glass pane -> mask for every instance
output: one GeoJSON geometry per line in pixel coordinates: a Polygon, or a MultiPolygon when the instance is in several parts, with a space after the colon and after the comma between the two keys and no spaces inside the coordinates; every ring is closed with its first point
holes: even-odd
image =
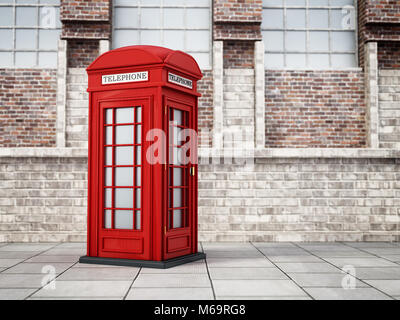
{"type": "Polygon", "coordinates": [[[19,4],[34,4],[38,3],[38,0],[17,0],[16,3],[19,4]]]}
{"type": "Polygon", "coordinates": [[[184,37],[185,31],[181,30],[165,30],[164,33],[164,45],[169,48],[176,50],[180,50],[184,51],[185,50],[184,41],[184,37]]]}
{"type": "Polygon", "coordinates": [[[112,147],[106,147],[105,150],[105,165],[110,165],[114,164],[112,162],[112,147]]]}
{"type": "Polygon", "coordinates": [[[113,2],[116,7],[116,5],[133,6],[137,6],[140,2],[142,0],[114,0],[113,2]]]}
{"type": "Polygon", "coordinates": [[[173,126],[172,125],[170,132],[170,144],[173,145],[180,145],[182,141],[181,140],[182,137],[181,136],[180,131],[181,133],[181,128],[180,128],[173,126]]]}
{"type": "Polygon", "coordinates": [[[320,69],[329,68],[330,64],[329,63],[329,54],[310,54],[309,57],[309,66],[312,68],[316,68],[320,69]]]}
{"type": "Polygon", "coordinates": [[[330,10],[330,28],[339,29],[343,29],[343,23],[345,22],[344,15],[341,9],[339,10],[334,9],[336,10],[330,10]]]}
{"type": "Polygon", "coordinates": [[[124,123],[133,123],[134,121],[134,108],[117,108],[116,111],[116,122],[117,124],[124,123]]]}
{"type": "Polygon", "coordinates": [[[173,228],[181,228],[183,227],[182,214],[183,210],[173,210],[173,228]]]}
{"type": "Polygon", "coordinates": [[[210,11],[209,9],[197,8],[188,8],[186,12],[187,16],[187,27],[190,28],[200,28],[209,29],[210,27],[210,11]]]}
{"type": "Polygon", "coordinates": [[[290,29],[304,29],[306,24],[306,13],[305,9],[287,9],[287,18],[286,22],[287,26],[286,27],[290,29]]]}
{"type": "Polygon", "coordinates": [[[183,205],[183,201],[182,197],[183,191],[181,188],[176,188],[174,189],[173,190],[173,206],[174,208],[178,207],[182,207],[183,205]]]}
{"type": "Polygon", "coordinates": [[[141,228],[141,215],[140,213],[142,212],[138,211],[135,211],[135,228],[136,230],[140,230],[141,228]]]}
{"type": "Polygon", "coordinates": [[[36,53],[34,52],[16,52],[15,55],[15,65],[18,67],[31,67],[36,66],[36,53]]]}
{"type": "Polygon", "coordinates": [[[40,27],[46,28],[50,28],[54,29],[58,27],[59,16],[58,15],[58,8],[46,6],[44,7],[39,8],[39,16],[40,18],[39,23],[40,27]]]}
{"type": "Polygon", "coordinates": [[[0,49],[13,49],[13,33],[11,29],[0,29],[0,40],[1,38],[0,45],[0,49]]]}
{"type": "Polygon", "coordinates": [[[105,144],[110,145],[111,145],[113,140],[112,141],[112,137],[113,127],[111,126],[107,126],[109,127],[105,127],[105,144]]]}
{"type": "Polygon", "coordinates": [[[39,30],[39,49],[50,50],[57,50],[59,31],[57,30],[39,30]]]}
{"type": "Polygon", "coordinates": [[[115,225],[115,229],[133,229],[133,211],[127,210],[115,210],[115,218],[114,216],[115,222],[114,220],[115,225]]]}
{"type": "Polygon", "coordinates": [[[344,6],[349,5],[353,6],[354,4],[354,0],[330,0],[330,5],[333,6],[344,6]]]}
{"type": "Polygon", "coordinates": [[[104,210],[104,228],[108,229],[112,228],[112,211],[110,210],[104,210]]]}
{"type": "Polygon", "coordinates": [[[182,163],[180,148],[178,148],[172,147],[174,148],[170,148],[170,157],[169,162],[172,164],[178,165],[182,163]]]}
{"type": "Polygon", "coordinates": [[[138,22],[139,21],[138,16],[138,9],[134,8],[115,8],[115,18],[113,21],[116,28],[137,28],[139,27],[138,22]]]}
{"type": "Polygon", "coordinates": [[[171,168],[171,173],[173,176],[173,186],[183,186],[183,180],[182,182],[183,174],[183,168],[171,168]]]}
{"type": "Polygon", "coordinates": [[[183,112],[181,110],[173,109],[173,113],[174,121],[175,121],[177,125],[183,125],[183,112]]]}
{"type": "Polygon", "coordinates": [[[328,10],[309,10],[308,23],[309,28],[312,29],[326,29],[329,27],[329,23],[328,10]]]}
{"type": "Polygon", "coordinates": [[[17,30],[16,31],[16,49],[37,49],[36,36],[36,30],[30,29],[19,29],[17,30]]]}
{"type": "Polygon", "coordinates": [[[139,186],[140,188],[141,184],[141,169],[142,168],[139,167],[135,168],[136,172],[135,171],[136,177],[136,181],[135,186],[139,186]]]}
{"type": "Polygon", "coordinates": [[[312,7],[324,6],[328,6],[329,4],[328,0],[309,0],[309,6],[312,7]]]}
{"type": "Polygon", "coordinates": [[[199,65],[201,69],[206,70],[211,68],[210,54],[207,52],[202,53],[196,52],[189,52],[191,51],[187,52],[196,60],[199,65]]]}
{"type": "Polygon", "coordinates": [[[332,60],[332,67],[341,68],[345,68],[356,67],[356,59],[355,54],[332,54],[331,58],[332,60]]]}
{"type": "Polygon", "coordinates": [[[306,2],[306,0],[286,0],[286,6],[305,6],[306,2]]]}
{"type": "Polygon", "coordinates": [[[355,45],[356,41],[354,32],[350,31],[351,32],[332,32],[331,35],[331,39],[332,43],[331,45],[332,51],[355,51],[355,45]]]}
{"type": "Polygon", "coordinates": [[[127,167],[119,167],[115,168],[115,186],[133,186],[133,168],[127,167]]]}
{"type": "Polygon", "coordinates": [[[140,209],[141,207],[141,189],[139,188],[137,189],[135,189],[136,202],[135,207],[136,209],[140,209]]]}
{"type": "Polygon", "coordinates": [[[182,8],[164,8],[164,28],[167,29],[173,28],[176,29],[180,29],[184,28],[184,9],[182,8]]]}
{"type": "Polygon", "coordinates": [[[263,12],[262,24],[262,28],[275,29],[283,29],[284,25],[283,24],[283,10],[281,9],[264,9],[263,12]]]}
{"type": "Polygon", "coordinates": [[[14,25],[13,18],[13,11],[11,7],[0,7],[0,26],[8,26],[10,27],[14,25]]]}
{"type": "Polygon", "coordinates": [[[104,207],[109,208],[113,207],[112,206],[112,190],[111,188],[108,188],[104,189],[104,207]]]}
{"type": "Polygon", "coordinates": [[[106,109],[106,124],[112,124],[113,122],[113,109],[106,109]]]}
{"type": "Polygon", "coordinates": [[[141,28],[161,28],[161,10],[158,8],[142,8],[141,11],[141,28]]]}
{"type": "Polygon", "coordinates": [[[309,50],[312,51],[325,51],[325,52],[329,51],[329,33],[327,32],[315,31],[311,31],[309,34],[309,50]]]}
{"type": "Polygon", "coordinates": [[[161,31],[157,30],[143,30],[142,29],[141,34],[140,44],[145,45],[158,45],[158,46],[162,45],[161,38],[161,31]]]}
{"type": "Polygon", "coordinates": [[[263,0],[263,5],[264,7],[277,6],[283,7],[284,5],[284,0],[263,0]]]}
{"type": "Polygon", "coordinates": [[[136,107],[136,122],[141,122],[141,107],[136,107]]]}
{"type": "Polygon", "coordinates": [[[210,32],[208,31],[197,30],[195,31],[187,31],[187,46],[186,50],[191,51],[209,51],[210,47],[210,32]]]}
{"type": "Polygon", "coordinates": [[[133,208],[133,189],[127,188],[117,188],[116,187],[114,197],[115,195],[115,207],[118,208],[133,208]]]}
{"type": "Polygon", "coordinates": [[[133,147],[116,147],[115,155],[116,159],[116,165],[133,165],[133,147]]]}
{"type": "Polygon", "coordinates": [[[280,51],[280,52],[284,50],[283,42],[284,38],[284,32],[282,31],[263,31],[263,38],[265,45],[265,50],[268,51],[280,51]]]}
{"type": "Polygon", "coordinates": [[[287,54],[286,57],[286,63],[288,68],[294,68],[299,69],[297,68],[302,68],[306,67],[306,55],[304,54],[287,54]]]}
{"type": "Polygon", "coordinates": [[[17,7],[16,10],[16,25],[19,26],[37,26],[38,24],[38,18],[37,14],[38,12],[37,8],[25,7],[17,7]]]}
{"type": "Polygon", "coordinates": [[[104,185],[107,186],[112,186],[112,168],[105,168],[105,178],[104,185]]]}
{"type": "Polygon", "coordinates": [[[58,5],[60,4],[60,0],[40,0],[39,2],[42,4],[53,4],[58,5]]]}
{"type": "Polygon", "coordinates": [[[10,52],[0,52],[0,66],[3,67],[9,67],[13,66],[13,54],[10,52]]]}
{"type": "Polygon", "coordinates": [[[117,48],[132,45],[138,44],[139,42],[139,31],[137,30],[123,30],[115,29],[113,33],[113,48],[117,48]]]}
{"type": "Polygon", "coordinates": [[[57,53],[55,52],[39,52],[39,57],[38,55],[39,60],[38,64],[40,67],[47,68],[56,68],[57,66],[57,53]]]}
{"type": "Polygon", "coordinates": [[[141,155],[142,157],[141,151],[141,147],[139,146],[137,147],[136,148],[136,165],[141,165],[141,155]]]}
{"type": "Polygon", "coordinates": [[[287,51],[291,51],[304,52],[306,49],[306,32],[288,31],[286,34],[286,49],[287,51]]]}
{"type": "Polygon", "coordinates": [[[141,144],[141,125],[136,125],[136,144],[141,144]]]}
{"type": "Polygon", "coordinates": [[[131,125],[127,125],[129,126],[118,126],[115,128],[116,140],[116,144],[133,144],[133,126],[131,125]]]}
{"type": "Polygon", "coordinates": [[[284,66],[284,54],[266,54],[265,57],[265,64],[266,68],[270,68],[274,69],[279,68],[283,68],[284,66]]]}

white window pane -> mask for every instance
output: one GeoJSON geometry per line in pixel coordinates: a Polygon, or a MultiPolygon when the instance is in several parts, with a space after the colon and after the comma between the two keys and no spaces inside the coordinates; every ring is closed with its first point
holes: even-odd
{"type": "Polygon", "coordinates": [[[9,27],[14,25],[13,18],[13,11],[11,7],[0,7],[0,26],[9,26],[9,27]]]}
{"type": "Polygon", "coordinates": [[[107,167],[106,169],[105,167],[105,171],[104,184],[106,186],[112,186],[112,168],[107,167]]]}
{"type": "Polygon", "coordinates": [[[329,11],[327,10],[319,10],[315,9],[313,10],[309,10],[308,21],[308,25],[310,29],[327,29],[329,26],[329,15],[328,17],[329,11]]]}
{"type": "Polygon", "coordinates": [[[136,6],[142,1],[140,0],[114,0],[113,3],[116,6],[120,5],[129,6],[136,6]]]}
{"type": "Polygon", "coordinates": [[[306,48],[306,32],[305,32],[290,31],[286,33],[286,49],[287,51],[291,51],[304,52],[306,48]]]}
{"type": "Polygon", "coordinates": [[[287,25],[286,27],[290,29],[304,29],[306,25],[306,13],[305,9],[287,9],[287,25]]]}
{"type": "Polygon", "coordinates": [[[135,170],[136,170],[135,172],[136,176],[135,177],[136,181],[135,186],[136,186],[140,187],[141,185],[141,167],[136,167],[135,170]]]}
{"type": "Polygon", "coordinates": [[[262,24],[262,28],[275,29],[283,29],[284,25],[283,21],[283,10],[281,9],[267,9],[263,10],[262,24]]]}
{"type": "Polygon", "coordinates": [[[181,168],[173,168],[173,186],[182,186],[183,170],[185,169],[181,168]]]}
{"type": "Polygon", "coordinates": [[[116,122],[117,124],[126,123],[133,123],[134,121],[134,108],[132,107],[128,108],[117,108],[116,111],[116,122]]]}
{"type": "Polygon", "coordinates": [[[58,17],[57,8],[48,6],[44,7],[42,7],[38,10],[40,10],[40,14],[39,25],[44,28],[50,28],[55,29],[57,26],[57,19],[58,17]]]}
{"type": "Polygon", "coordinates": [[[322,69],[326,69],[329,68],[329,54],[310,54],[309,57],[309,67],[314,68],[322,69]]]}
{"type": "Polygon", "coordinates": [[[116,147],[115,149],[116,154],[115,155],[115,164],[118,165],[133,165],[133,147],[116,147]]]}
{"type": "Polygon", "coordinates": [[[174,29],[178,28],[179,29],[184,28],[184,9],[182,8],[164,8],[164,28],[167,29],[174,29]]]}
{"type": "Polygon", "coordinates": [[[115,30],[113,34],[113,47],[116,48],[133,45],[135,45],[139,44],[139,31],[135,30],[115,30]]]}
{"type": "Polygon", "coordinates": [[[133,208],[133,189],[129,188],[116,188],[114,189],[115,195],[115,207],[118,208],[133,208]]]}
{"type": "Polygon", "coordinates": [[[136,209],[140,209],[141,207],[141,190],[142,189],[139,188],[135,189],[135,196],[136,198],[135,203],[136,201],[135,207],[136,209]]]}
{"type": "Polygon", "coordinates": [[[177,188],[173,189],[173,207],[175,208],[184,206],[183,205],[183,201],[182,197],[183,193],[181,188],[177,188]]]}
{"type": "Polygon", "coordinates": [[[14,2],[14,0],[0,0],[0,4],[13,4],[14,2]]]}
{"type": "Polygon", "coordinates": [[[187,28],[200,28],[209,29],[210,27],[210,11],[209,9],[197,8],[188,8],[186,12],[187,12],[187,28]]]}
{"type": "Polygon", "coordinates": [[[139,146],[137,147],[136,148],[136,165],[141,165],[141,158],[142,156],[141,151],[141,147],[139,146]]]}
{"type": "Polygon", "coordinates": [[[309,0],[309,6],[311,7],[328,6],[329,4],[329,0],[309,0]]]}
{"type": "Polygon", "coordinates": [[[112,189],[110,188],[106,188],[104,191],[104,207],[109,208],[113,207],[112,206],[112,189]]]}
{"type": "Polygon", "coordinates": [[[60,4],[60,0],[40,0],[39,3],[44,4],[53,4],[58,5],[60,4]]]}
{"type": "Polygon", "coordinates": [[[3,67],[9,67],[13,66],[13,53],[11,52],[0,52],[0,66],[3,67]]]}
{"type": "Polygon", "coordinates": [[[114,23],[115,27],[120,28],[137,28],[139,27],[138,22],[139,21],[138,10],[135,8],[115,8],[115,14],[114,23]]]}
{"type": "Polygon", "coordinates": [[[140,230],[141,228],[141,213],[140,211],[136,211],[135,214],[135,228],[136,230],[140,230]]]}
{"type": "Polygon", "coordinates": [[[1,38],[0,45],[0,49],[13,49],[13,33],[12,29],[0,29],[0,40],[1,38]]]}
{"type": "Polygon", "coordinates": [[[116,142],[116,144],[133,144],[133,126],[131,125],[127,126],[118,126],[115,128],[115,132],[116,138],[115,136],[116,142]]]}
{"type": "Polygon", "coordinates": [[[153,45],[162,46],[161,37],[161,32],[158,30],[142,30],[141,33],[141,42],[139,42],[143,45],[153,45]]]}
{"type": "Polygon", "coordinates": [[[133,186],[133,168],[131,167],[119,167],[115,168],[115,186],[133,186]]]}
{"type": "Polygon", "coordinates": [[[141,11],[141,28],[160,28],[161,26],[161,10],[158,8],[142,8],[141,11]]]}
{"type": "Polygon", "coordinates": [[[19,4],[37,4],[38,2],[38,0],[17,0],[16,3],[19,4]]]}
{"type": "Polygon", "coordinates": [[[173,109],[173,111],[174,123],[175,121],[177,125],[183,125],[183,112],[180,110],[173,109]]]}
{"type": "Polygon", "coordinates": [[[147,6],[145,5],[150,6],[150,5],[153,6],[160,6],[161,4],[161,0],[141,0],[141,5],[143,6],[147,6]]]}
{"type": "Polygon", "coordinates": [[[355,37],[354,32],[350,31],[351,32],[332,32],[331,35],[331,39],[332,43],[331,45],[332,51],[355,51],[355,44],[356,40],[355,37]]]}
{"type": "Polygon", "coordinates": [[[59,30],[39,30],[39,49],[50,50],[57,50],[59,34],[59,30]]]}
{"type": "Polygon", "coordinates": [[[60,29],[61,29],[62,25],[60,17],[60,9],[58,6],[56,9],[56,27],[60,29]]]}
{"type": "Polygon", "coordinates": [[[173,6],[179,6],[184,5],[186,4],[186,0],[167,0],[169,1],[164,1],[164,7],[173,6]]]}
{"type": "Polygon", "coordinates": [[[304,6],[306,5],[306,1],[304,0],[286,0],[286,6],[304,6]]]}
{"type": "Polygon", "coordinates": [[[211,0],[187,0],[185,1],[187,6],[206,7],[210,7],[211,5],[211,0]]]}
{"type": "Polygon", "coordinates": [[[265,50],[268,51],[283,51],[284,49],[284,44],[283,46],[284,40],[284,32],[282,31],[263,31],[263,40],[265,44],[265,50]]]}
{"type": "Polygon", "coordinates": [[[15,55],[15,65],[18,67],[32,67],[36,65],[36,53],[34,52],[16,52],[15,55]]]}
{"type": "Polygon", "coordinates": [[[57,53],[55,52],[39,52],[39,66],[45,68],[56,68],[57,66],[57,53]]]}
{"type": "Polygon", "coordinates": [[[127,210],[115,210],[115,214],[114,219],[115,229],[133,229],[133,211],[127,210]]]}
{"type": "Polygon", "coordinates": [[[354,4],[354,0],[330,0],[330,5],[333,6],[342,6],[349,5],[353,6],[354,4]]]}
{"type": "Polygon", "coordinates": [[[105,128],[105,144],[110,145],[111,145],[113,140],[112,141],[113,135],[113,127],[111,126],[109,126],[105,128]]]}
{"type": "Polygon", "coordinates": [[[37,48],[36,37],[36,30],[30,29],[20,29],[16,30],[16,49],[35,49],[37,48]]]}
{"type": "Polygon", "coordinates": [[[204,53],[190,52],[186,52],[188,53],[195,59],[201,69],[206,70],[204,69],[209,69],[211,66],[210,57],[210,53],[204,53]]]}
{"type": "Polygon", "coordinates": [[[210,49],[210,42],[209,35],[210,35],[209,31],[188,31],[187,34],[187,48],[185,48],[189,51],[209,51],[210,49]]]}
{"type": "Polygon", "coordinates": [[[265,7],[278,6],[283,7],[284,5],[284,1],[282,0],[263,0],[263,6],[265,7]]]}
{"type": "Polygon", "coordinates": [[[25,7],[17,7],[16,10],[16,25],[19,26],[36,26],[38,25],[37,8],[25,7]]]}
{"type": "Polygon", "coordinates": [[[301,68],[305,68],[306,66],[306,55],[304,54],[287,54],[286,57],[286,64],[288,68],[294,68],[296,69],[301,68]]]}
{"type": "Polygon", "coordinates": [[[164,33],[164,46],[174,50],[185,50],[184,45],[184,32],[186,31],[169,30],[165,30],[164,33]]]}
{"type": "Polygon", "coordinates": [[[141,107],[137,107],[135,108],[136,112],[136,121],[137,123],[141,122],[141,107]]]}
{"type": "Polygon", "coordinates": [[[182,218],[182,214],[183,210],[173,210],[173,228],[182,228],[183,226],[182,218]]]}
{"type": "Polygon", "coordinates": [[[345,21],[345,17],[343,14],[341,9],[333,9],[335,10],[330,10],[330,28],[339,29],[343,29],[343,25],[345,21]]]}
{"type": "Polygon", "coordinates": [[[136,125],[135,130],[136,128],[136,139],[135,137],[136,142],[135,143],[137,144],[141,144],[141,125],[136,125]]]}
{"type": "Polygon", "coordinates": [[[113,122],[113,109],[106,109],[106,124],[112,124],[113,122]]]}
{"type": "Polygon", "coordinates": [[[332,60],[332,67],[341,68],[345,68],[356,67],[356,59],[355,54],[332,54],[331,58],[332,60]]]}
{"type": "Polygon", "coordinates": [[[317,31],[311,31],[309,34],[309,50],[312,51],[325,51],[325,52],[329,51],[329,32],[317,31]]]}
{"type": "Polygon", "coordinates": [[[112,216],[112,211],[110,210],[105,210],[104,213],[104,228],[109,229],[112,227],[112,219],[111,214],[112,216]]]}
{"type": "Polygon", "coordinates": [[[279,68],[283,68],[284,66],[284,54],[266,54],[265,57],[265,64],[266,68],[276,69],[279,68]]]}
{"type": "Polygon", "coordinates": [[[112,147],[106,147],[105,150],[105,165],[112,165],[112,147]]]}

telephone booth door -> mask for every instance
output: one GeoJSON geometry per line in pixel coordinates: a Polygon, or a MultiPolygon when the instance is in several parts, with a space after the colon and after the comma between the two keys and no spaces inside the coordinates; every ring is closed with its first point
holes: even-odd
{"type": "Polygon", "coordinates": [[[167,175],[165,192],[166,206],[166,211],[164,222],[165,226],[164,249],[164,259],[168,259],[197,252],[197,234],[192,227],[198,222],[195,221],[197,204],[196,189],[196,152],[197,142],[194,133],[196,129],[195,124],[195,116],[192,105],[180,103],[169,99],[166,102],[166,109],[168,125],[167,138],[168,144],[167,175]]]}

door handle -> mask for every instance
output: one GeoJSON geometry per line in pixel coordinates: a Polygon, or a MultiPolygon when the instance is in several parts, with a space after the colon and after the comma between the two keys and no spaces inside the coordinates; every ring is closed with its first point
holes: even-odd
{"type": "Polygon", "coordinates": [[[190,175],[195,176],[195,167],[191,167],[190,170],[190,175]]]}

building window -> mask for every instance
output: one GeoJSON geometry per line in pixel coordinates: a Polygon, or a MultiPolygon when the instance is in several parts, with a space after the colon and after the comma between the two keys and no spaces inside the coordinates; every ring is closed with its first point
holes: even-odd
{"type": "Polygon", "coordinates": [[[181,50],[192,55],[197,61],[202,69],[210,68],[211,64],[211,56],[210,52],[211,42],[211,34],[210,30],[211,22],[211,0],[114,0],[113,21],[113,48],[134,45],[154,45],[167,47],[176,50],[181,50]]]}
{"type": "Polygon", "coordinates": [[[357,47],[354,0],[263,0],[263,13],[262,30],[265,47],[265,68],[270,69],[336,69],[357,67],[356,53],[357,47]]]}
{"type": "Polygon", "coordinates": [[[57,68],[57,49],[59,36],[61,27],[59,15],[59,0],[0,0],[0,67],[23,68],[31,67],[50,68],[57,68]]]}

